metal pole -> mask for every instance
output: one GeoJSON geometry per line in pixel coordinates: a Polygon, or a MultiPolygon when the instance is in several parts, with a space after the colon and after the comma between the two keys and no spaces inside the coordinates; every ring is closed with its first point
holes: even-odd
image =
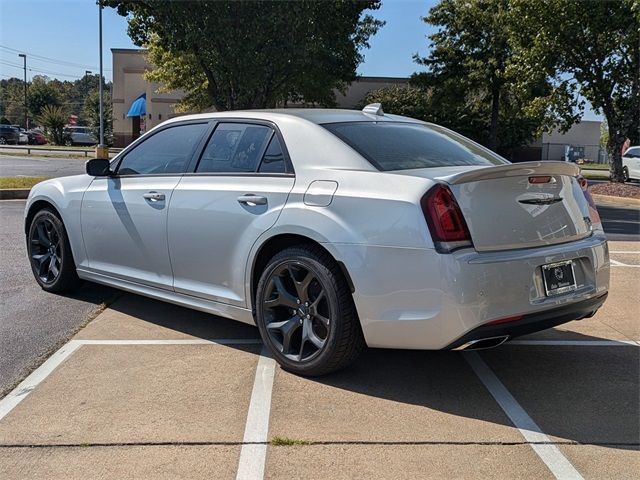
{"type": "Polygon", "coordinates": [[[98,0],[99,14],[99,74],[99,106],[100,124],[99,147],[104,149],[104,141],[103,108],[103,64],[102,31],[102,5],[101,0],[98,0]]]}
{"type": "Polygon", "coordinates": [[[28,110],[28,106],[27,102],[28,96],[27,75],[26,58],[26,54],[18,54],[18,56],[23,58],[24,72],[24,99],[25,121],[25,128],[29,130],[28,110]]]}

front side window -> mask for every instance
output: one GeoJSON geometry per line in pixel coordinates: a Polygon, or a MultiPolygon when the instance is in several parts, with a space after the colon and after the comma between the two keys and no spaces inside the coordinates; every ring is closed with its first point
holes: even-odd
{"type": "Polygon", "coordinates": [[[221,123],[217,127],[204,150],[196,171],[198,173],[230,173],[255,172],[273,132],[271,128],[261,125],[257,125],[237,123],[221,123]]]}
{"type": "Polygon", "coordinates": [[[640,158],[640,147],[633,147],[635,148],[630,148],[625,152],[623,156],[625,157],[632,158],[640,158]]]}
{"type": "Polygon", "coordinates": [[[167,128],[152,135],[126,154],[120,164],[116,173],[120,175],[153,174],[160,174],[183,173],[197,146],[207,128],[207,123],[177,125],[167,128]]]}
{"type": "Polygon", "coordinates": [[[324,124],[323,126],[350,146],[381,171],[386,171],[438,167],[474,165],[497,165],[510,163],[491,151],[472,142],[464,137],[439,126],[413,123],[389,122],[345,122],[341,123],[324,124]]]}

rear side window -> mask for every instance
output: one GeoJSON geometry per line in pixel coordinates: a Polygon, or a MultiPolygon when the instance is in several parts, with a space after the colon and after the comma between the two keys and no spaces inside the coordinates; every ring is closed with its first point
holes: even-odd
{"type": "Polygon", "coordinates": [[[256,172],[263,154],[273,133],[271,128],[261,125],[257,125],[237,123],[222,123],[217,126],[206,147],[196,170],[197,173],[221,173],[256,172]]]}
{"type": "Polygon", "coordinates": [[[277,135],[274,134],[264,155],[258,171],[262,173],[286,173],[286,167],[284,155],[281,144],[277,135]]]}
{"type": "Polygon", "coordinates": [[[634,148],[629,148],[624,154],[623,156],[631,158],[640,158],[640,147],[632,147],[634,148]]]}
{"type": "Polygon", "coordinates": [[[207,122],[196,124],[185,124],[167,128],[152,135],[126,154],[118,168],[117,174],[122,175],[183,173],[197,146],[208,126],[207,122]]]}
{"type": "Polygon", "coordinates": [[[496,165],[508,163],[505,159],[461,136],[439,126],[407,123],[379,122],[343,122],[322,125],[358,152],[377,168],[384,171],[453,166],[478,165],[496,165]]]}

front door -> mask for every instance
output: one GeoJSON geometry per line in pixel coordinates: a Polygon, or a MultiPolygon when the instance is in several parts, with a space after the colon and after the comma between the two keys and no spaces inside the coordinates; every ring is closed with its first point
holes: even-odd
{"type": "Polygon", "coordinates": [[[169,250],[173,266],[175,291],[237,306],[246,306],[245,289],[245,275],[248,256],[252,246],[261,234],[274,225],[294,184],[295,179],[281,139],[271,126],[247,123],[224,122],[219,124],[210,139],[194,172],[183,176],[174,191],[169,209],[168,230],[169,250]]]}
{"type": "Polygon", "coordinates": [[[167,209],[173,192],[208,127],[208,122],[171,125],[152,134],[123,154],[116,162],[114,176],[95,178],[83,196],[81,214],[82,230],[88,261],[88,271],[160,288],[172,289],[173,277],[167,243],[167,209]]]}

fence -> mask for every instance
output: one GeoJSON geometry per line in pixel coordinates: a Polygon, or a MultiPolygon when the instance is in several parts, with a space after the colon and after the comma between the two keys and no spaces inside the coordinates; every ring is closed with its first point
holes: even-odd
{"type": "MultiPolygon", "coordinates": [[[[54,148],[28,146],[10,145],[0,145],[0,151],[6,150],[9,154],[12,151],[26,151],[30,155],[32,151],[37,153],[37,152],[53,154],[62,153],[83,153],[86,158],[95,154],[95,149],[62,148],[54,148]]],[[[109,153],[116,154],[123,150],[121,148],[109,148],[109,153]]]]}

